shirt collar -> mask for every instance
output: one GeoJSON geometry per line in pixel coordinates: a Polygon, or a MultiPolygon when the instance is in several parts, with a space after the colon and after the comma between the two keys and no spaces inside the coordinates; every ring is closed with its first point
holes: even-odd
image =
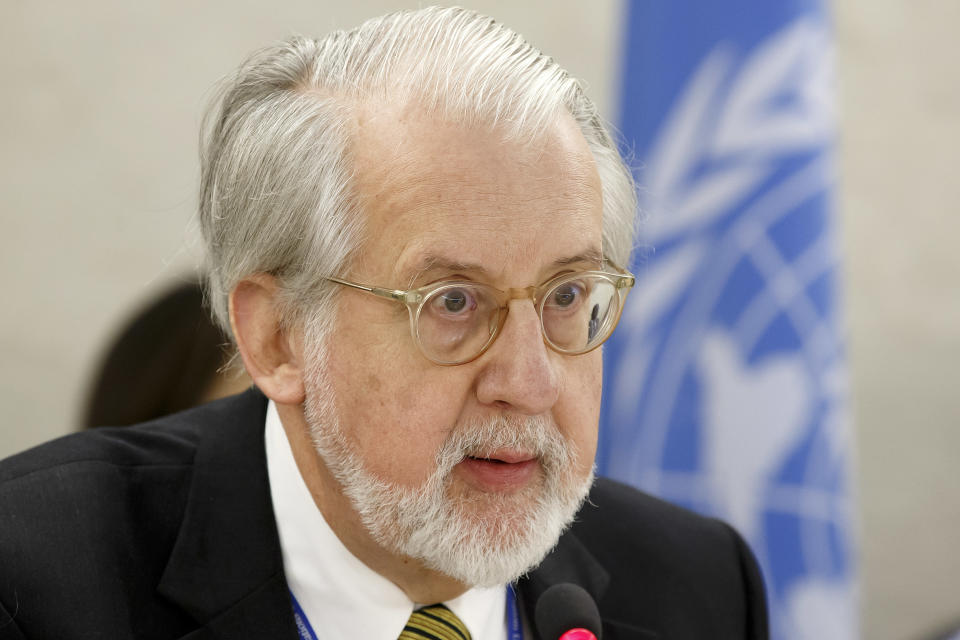
{"type": "MultiPolygon", "coordinates": [[[[346,548],[323,518],[299,472],[275,405],[271,400],[267,410],[265,436],[267,467],[287,583],[310,622],[319,640],[331,640],[354,637],[376,640],[396,640],[415,606],[400,588],[368,567],[346,548]]],[[[505,640],[505,586],[489,588],[473,588],[445,604],[464,622],[475,640],[505,640]]]]}

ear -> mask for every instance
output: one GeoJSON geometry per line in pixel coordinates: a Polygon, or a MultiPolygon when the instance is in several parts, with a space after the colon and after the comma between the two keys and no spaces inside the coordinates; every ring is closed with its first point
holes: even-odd
{"type": "Polygon", "coordinates": [[[301,404],[304,400],[303,366],[296,336],[291,336],[283,330],[277,304],[278,286],[274,277],[266,274],[256,274],[240,281],[231,292],[229,299],[229,311],[231,327],[247,372],[256,384],[270,399],[279,404],[301,404]]]}

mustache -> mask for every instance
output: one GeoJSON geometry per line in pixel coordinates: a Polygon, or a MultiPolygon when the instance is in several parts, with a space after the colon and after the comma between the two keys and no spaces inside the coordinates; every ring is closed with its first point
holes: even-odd
{"type": "Polygon", "coordinates": [[[539,459],[545,468],[561,468],[574,462],[577,456],[571,445],[563,436],[553,420],[545,416],[512,416],[500,415],[487,418],[474,418],[456,425],[436,455],[436,468],[447,472],[468,457],[487,458],[499,450],[507,449],[523,452],[539,459]]]}

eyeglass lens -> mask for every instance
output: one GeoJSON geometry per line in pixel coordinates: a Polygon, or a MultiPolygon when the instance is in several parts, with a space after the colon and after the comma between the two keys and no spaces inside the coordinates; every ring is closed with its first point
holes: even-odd
{"type": "MultiPolygon", "coordinates": [[[[416,319],[416,330],[421,347],[429,358],[440,363],[456,363],[470,360],[484,350],[497,331],[503,311],[496,291],[482,284],[454,283],[433,291],[424,299],[416,319]]],[[[604,341],[612,330],[618,314],[619,294],[613,282],[601,276],[578,275],[556,282],[541,298],[539,310],[544,336],[555,349],[572,354],[588,351],[604,341]]]]}

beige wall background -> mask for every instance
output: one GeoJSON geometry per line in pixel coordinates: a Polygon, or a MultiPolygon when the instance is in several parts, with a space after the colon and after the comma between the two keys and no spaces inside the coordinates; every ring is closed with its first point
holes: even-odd
{"type": "Polygon", "coordinates": [[[840,207],[845,238],[848,310],[859,470],[865,638],[921,638],[932,623],[960,621],[960,378],[960,253],[956,250],[960,231],[960,183],[954,175],[960,163],[960,44],[955,31],[960,22],[960,3],[953,1],[840,0],[835,3],[838,31],[842,138],[840,207]]]}
{"type": "MultiPolygon", "coordinates": [[[[4,279],[0,326],[0,457],[70,431],[77,422],[91,367],[124,315],[176,279],[189,277],[200,256],[193,216],[197,176],[196,143],[201,111],[214,81],[231,70],[249,51],[294,32],[320,34],[403,5],[385,0],[346,3],[294,0],[279,2],[131,3],[120,0],[50,3],[5,0],[0,6],[0,257],[4,279]]],[[[835,4],[839,57],[843,179],[839,200],[843,225],[851,359],[859,456],[857,474],[862,527],[863,637],[889,640],[915,638],[960,616],[960,391],[955,370],[960,362],[960,260],[957,256],[960,146],[959,3],[952,0],[838,0],[835,4]]],[[[620,2],[474,0],[466,3],[511,25],[589,83],[604,113],[613,116],[620,2]]]]}

